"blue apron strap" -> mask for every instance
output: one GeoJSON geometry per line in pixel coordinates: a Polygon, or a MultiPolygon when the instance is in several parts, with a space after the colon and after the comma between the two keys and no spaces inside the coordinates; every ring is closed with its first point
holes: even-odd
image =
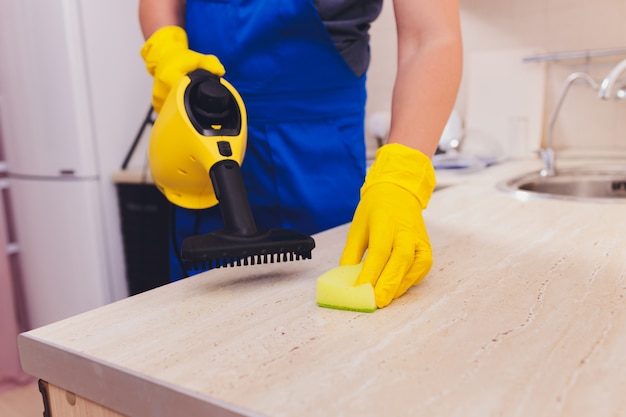
{"type": "Polygon", "coordinates": [[[274,121],[312,119],[322,117],[332,117],[338,114],[353,114],[361,112],[365,102],[365,76],[357,77],[336,48],[321,19],[312,0],[235,0],[227,1],[187,0],[186,27],[191,48],[200,52],[216,54],[226,68],[226,77],[241,94],[247,107],[250,121],[261,120],[274,121]]]}

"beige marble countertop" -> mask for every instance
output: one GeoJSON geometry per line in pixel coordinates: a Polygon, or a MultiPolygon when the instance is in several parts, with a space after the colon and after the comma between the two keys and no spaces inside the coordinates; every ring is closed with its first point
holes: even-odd
{"type": "Polygon", "coordinates": [[[315,305],[315,279],[337,264],[348,228],[344,226],[316,235],[317,246],[310,261],[213,270],[20,335],[19,346],[25,371],[129,416],[369,416],[519,416],[616,417],[626,413],[626,205],[544,200],[521,201],[495,189],[496,181],[540,167],[538,161],[515,161],[469,175],[441,175],[441,184],[451,185],[435,192],[425,216],[436,259],[429,278],[386,308],[370,314],[324,309],[315,305]]]}

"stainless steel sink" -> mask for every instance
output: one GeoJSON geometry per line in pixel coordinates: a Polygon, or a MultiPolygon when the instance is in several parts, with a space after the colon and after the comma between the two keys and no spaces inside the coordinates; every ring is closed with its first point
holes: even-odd
{"type": "Polygon", "coordinates": [[[538,172],[533,172],[499,183],[498,188],[503,191],[513,193],[516,197],[524,199],[533,198],[549,198],[580,201],[593,201],[597,202],[626,203],[626,166],[614,167],[572,168],[559,169],[555,176],[543,176],[538,172]]]}

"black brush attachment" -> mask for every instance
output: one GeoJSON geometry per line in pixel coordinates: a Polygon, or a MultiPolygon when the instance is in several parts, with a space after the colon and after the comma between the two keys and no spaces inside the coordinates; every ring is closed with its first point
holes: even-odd
{"type": "Polygon", "coordinates": [[[305,234],[287,229],[257,229],[249,204],[239,165],[235,160],[225,159],[214,164],[209,173],[219,204],[220,210],[225,227],[217,231],[188,237],[182,242],[181,255],[185,266],[188,270],[209,269],[230,266],[240,266],[311,259],[315,243],[313,238],[305,234]]]}
{"type": "Polygon", "coordinates": [[[242,266],[308,259],[312,258],[312,249],[316,246],[313,237],[288,229],[271,229],[259,232],[253,235],[245,237],[236,237],[223,230],[189,237],[183,241],[182,250],[182,256],[185,266],[189,270],[203,270],[231,266],[242,266]]]}

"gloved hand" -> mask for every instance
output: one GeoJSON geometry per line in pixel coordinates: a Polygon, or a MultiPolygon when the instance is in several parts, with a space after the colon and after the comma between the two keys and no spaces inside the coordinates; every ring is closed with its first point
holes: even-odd
{"type": "Polygon", "coordinates": [[[186,32],[183,28],[176,26],[167,26],[161,28],[152,34],[142,47],[141,54],[146,64],[147,70],[154,78],[152,98],[153,109],[158,113],[170,91],[183,76],[196,69],[202,68],[218,76],[223,76],[226,70],[215,55],[207,55],[196,52],[189,49],[186,32]]]}
{"type": "Polygon", "coordinates": [[[427,205],[436,184],[435,173],[430,159],[421,152],[400,144],[388,144],[381,147],[361,189],[361,198],[348,233],[347,240],[340,262],[341,265],[351,265],[359,263],[367,249],[362,272],[359,276],[355,285],[370,282],[374,287],[376,303],[379,308],[383,308],[425,277],[432,265],[432,251],[426,228],[422,216],[422,211],[427,205]]]}

